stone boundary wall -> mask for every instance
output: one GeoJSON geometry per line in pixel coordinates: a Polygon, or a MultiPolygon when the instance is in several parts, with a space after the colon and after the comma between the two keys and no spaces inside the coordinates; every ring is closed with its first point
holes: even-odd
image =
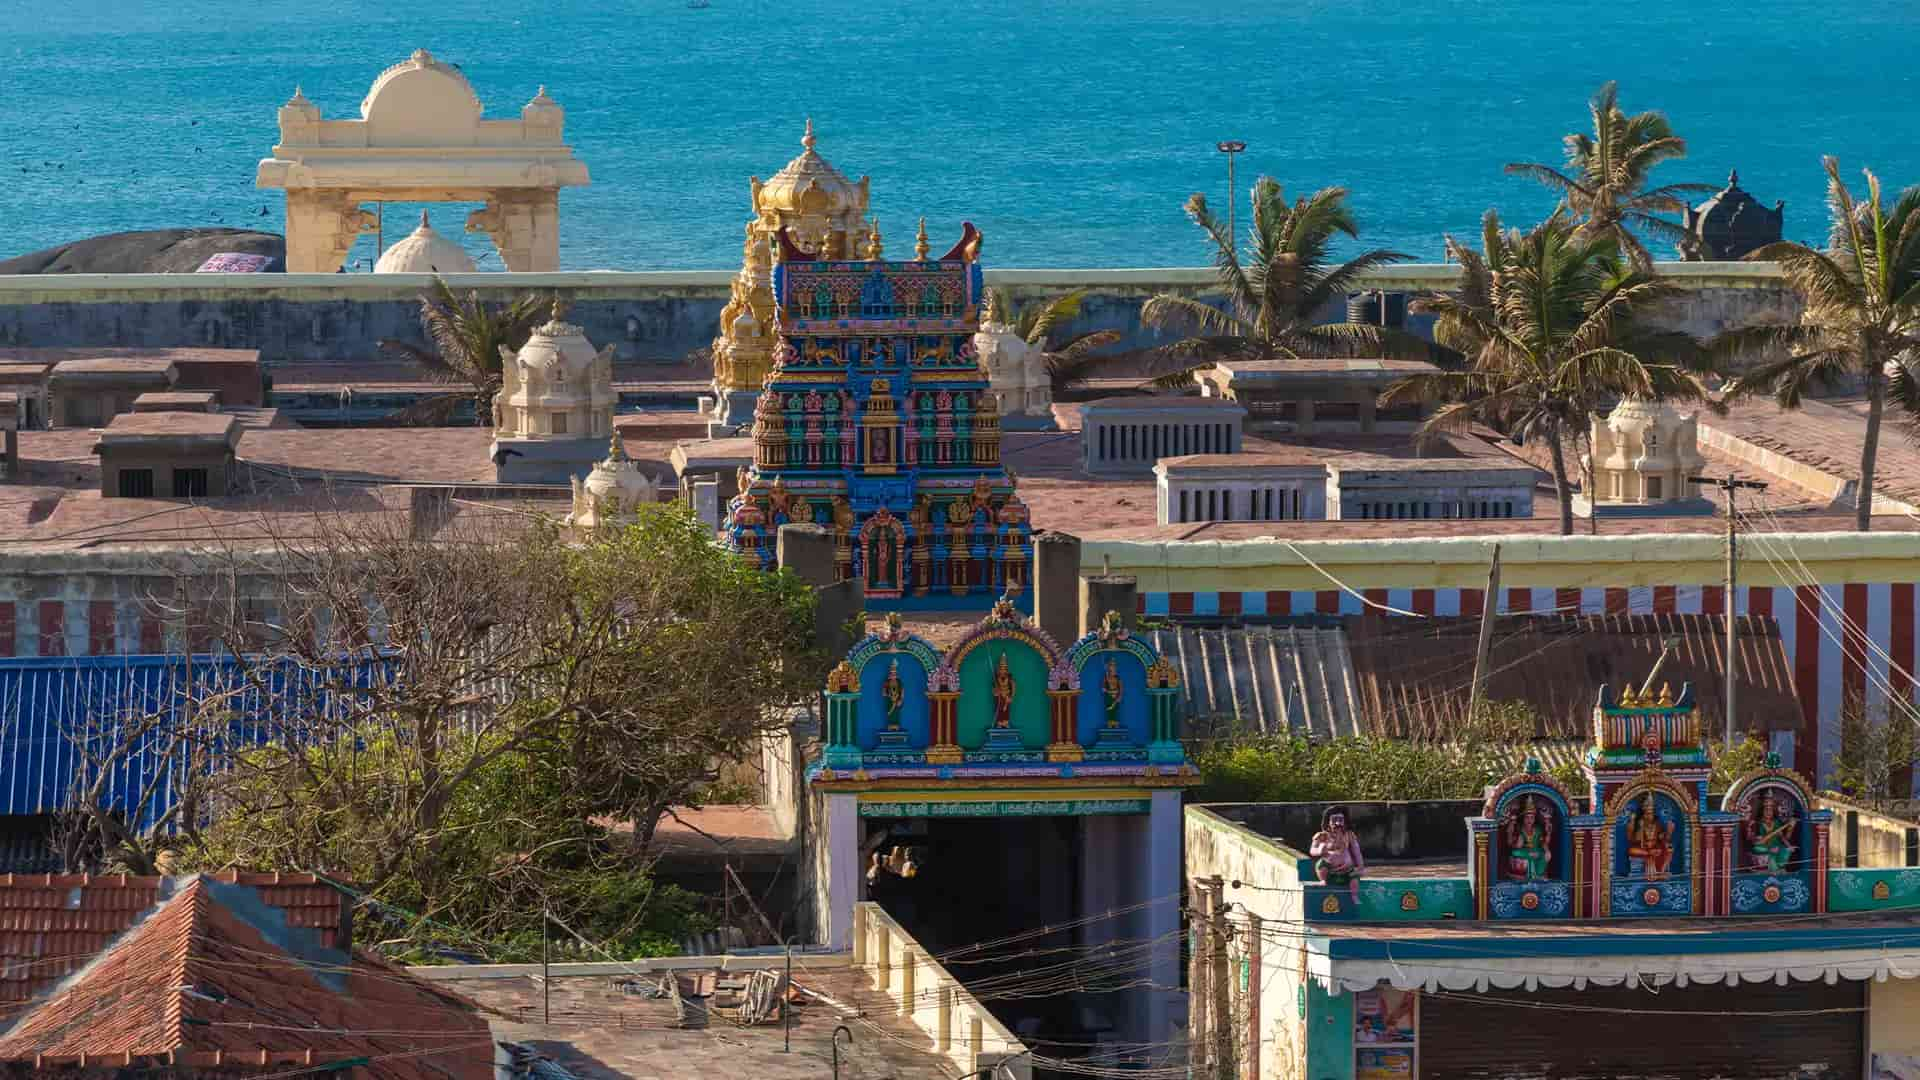
{"type": "MultiPolygon", "coordinates": [[[[376,342],[384,337],[424,343],[417,319],[417,298],[433,277],[413,274],[0,275],[0,346],[257,347],[264,363],[363,363],[376,359],[376,342]]],[[[712,342],[734,272],[712,271],[493,273],[446,275],[449,285],[499,300],[531,291],[559,293],[574,303],[570,317],[598,344],[616,344],[621,359],[678,362],[712,342]]],[[[988,286],[1007,289],[1019,303],[1082,288],[1091,290],[1080,317],[1065,333],[1114,328],[1123,333],[1117,352],[1149,347],[1163,339],[1139,325],[1140,303],[1158,291],[1209,294],[1214,272],[1207,268],[1149,268],[1141,269],[989,269],[988,286]]],[[[1667,263],[1659,268],[1683,288],[1661,321],[1699,333],[1798,315],[1797,303],[1783,289],[1775,266],[1762,263],[1667,263]]],[[[1406,264],[1362,276],[1359,288],[1403,292],[1445,290],[1458,280],[1459,269],[1452,265],[1406,264]]],[[[1412,315],[1408,329],[1425,334],[1431,320],[1412,315]]]]}

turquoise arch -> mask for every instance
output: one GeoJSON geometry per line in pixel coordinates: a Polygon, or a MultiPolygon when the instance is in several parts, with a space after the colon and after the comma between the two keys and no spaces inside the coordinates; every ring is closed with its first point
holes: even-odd
{"type": "Polygon", "coordinates": [[[1123,688],[1119,713],[1120,725],[1133,745],[1143,745],[1151,738],[1151,705],[1147,694],[1146,665],[1134,649],[1101,649],[1088,655],[1078,668],[1080,690],[1077,704],[1076,739],[1084,745],[1093,745],[1106,725],[1104,682],[1108,660],[1113,661],[1123,688]]]}
{"type": "Polygon", "coordinates": [[[1001,657],[1005,656],[1016,687],[1009,725],[1020,734],[1022,745],[1030,750],[1046,747],[1051,735],[1050,704],[1046,689],[1049,664],[1043,652],[1023,636],[994,636],[975,641],[957,661],[959,695],[956,738],[964,749],[980,749],[986,742],[989,729],[994,726],[993,678],[1001,657]]]}
{"type": "Polygon", "coordinates": [[[886,726],[886,703],[883,688],[891,666],[897,663],[904,696],[899,721],[901,729],[907,733],[907,747],[923,748],[930,743],[930,714],[926,688],[928,671],[920,659],[910,652],[882,652],[872,656],[860,670],[859,697],[856,713],[856,742],[862,749],[871,750],[880,747],[880,734],[886,726]]]}

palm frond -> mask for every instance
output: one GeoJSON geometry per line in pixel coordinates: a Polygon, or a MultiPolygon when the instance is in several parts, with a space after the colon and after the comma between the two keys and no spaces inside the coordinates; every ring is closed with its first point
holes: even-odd
{"type": "Polygon", "coordinates": [[[1162,293],[1149,298],[1142,306],[1140,316],[1142,324],[1150,328],[1193,333],[1204,336],[1227,336],[1250,337],[1252,328],[1236,316],[1191,297],[1162,293]]]}

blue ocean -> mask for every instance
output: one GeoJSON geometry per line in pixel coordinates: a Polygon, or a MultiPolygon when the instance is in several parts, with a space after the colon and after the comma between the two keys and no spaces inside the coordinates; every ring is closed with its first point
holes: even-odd
{"type": "MultiPolygon", "coordinates": [[[[1217,140],[1244,139],[1240,179],[1269,173],[1294,192],[1337,184],[1351,188],[1366,242],[1438,262],[1444,233],[1473,234],[1486,207],[1521,221],[1551,208],[1544,189],[1500,172],[1508,160],[1559,161],[1561,135],[1587,126],[1585,100],[1604,79],[1618,79],[1628,109],[1661,108],[1691,145],[1690,157],[1658,171],[1660,180],[1722,183],[1731,168],[1761,201],[1786,200],[1789,238],[1824,236],[1822,154],[1837,154],[1851,177],[1870,165],[1891,188],[1920,182],[1920,78],[1910,48],[1920,37],[1920,4],[1905,0],[1829,4],[1712,0],[1660,5],[1370,0],[1223,3],[1216,0],[970,0],[964,3],[820,0],[544,0],[326,0],[0,0],[0,258],[112,230],[215,225],[281,230],[282,198],[253,187],[255,165],[276,140],[275,109],[300,85],[327,117],[353,116],[374,75],[420,46],[466,71],[491,116],[514,116],[541,83],[567,111],[566,133],[594,183],[562,195],[562,260],[570,270],[736,267],[751,175],[768,176],[798,152],[803,119],[816,119],[820,151],[851,177],[873,176],[873,209],[894,254],[907,252],[920,215],[942,248],[969,218],[983,229],[989,265],[1111,267],[1201,264],[1207,247],[1180,210],[1189,191],[1223,199],[1228,184],[1217,140]]],[[[410,228],[418,208],[386,207],[388,243],[410,228]]],[[[435,226],[458,236],[467,206],[436,208],[435,226]]],[[[377,253],[369,237],[353,253],[362,270],[377,253]]]]}

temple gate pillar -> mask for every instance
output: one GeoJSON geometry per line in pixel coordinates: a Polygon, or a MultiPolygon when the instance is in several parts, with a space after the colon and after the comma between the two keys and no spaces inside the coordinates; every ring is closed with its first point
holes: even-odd
{"type": "Polygon", "coordinates": [[[363,209],[344,192],[330,189],[291,189],[287,191],[286,236],[286,264],[288,273],[334,273],[340,270],[357,237],[378,227],[374,214],[363,209]]]}
{"type": "Polygon", "coordinates": [[[558,225],[558,189],[537,189],[529,191],[496,192],[487,200],[485,208],[469,214],[465,231],[486,233],[494,244],[506,269],[513,272],[553,272],[559,270],[558,225]]]}

